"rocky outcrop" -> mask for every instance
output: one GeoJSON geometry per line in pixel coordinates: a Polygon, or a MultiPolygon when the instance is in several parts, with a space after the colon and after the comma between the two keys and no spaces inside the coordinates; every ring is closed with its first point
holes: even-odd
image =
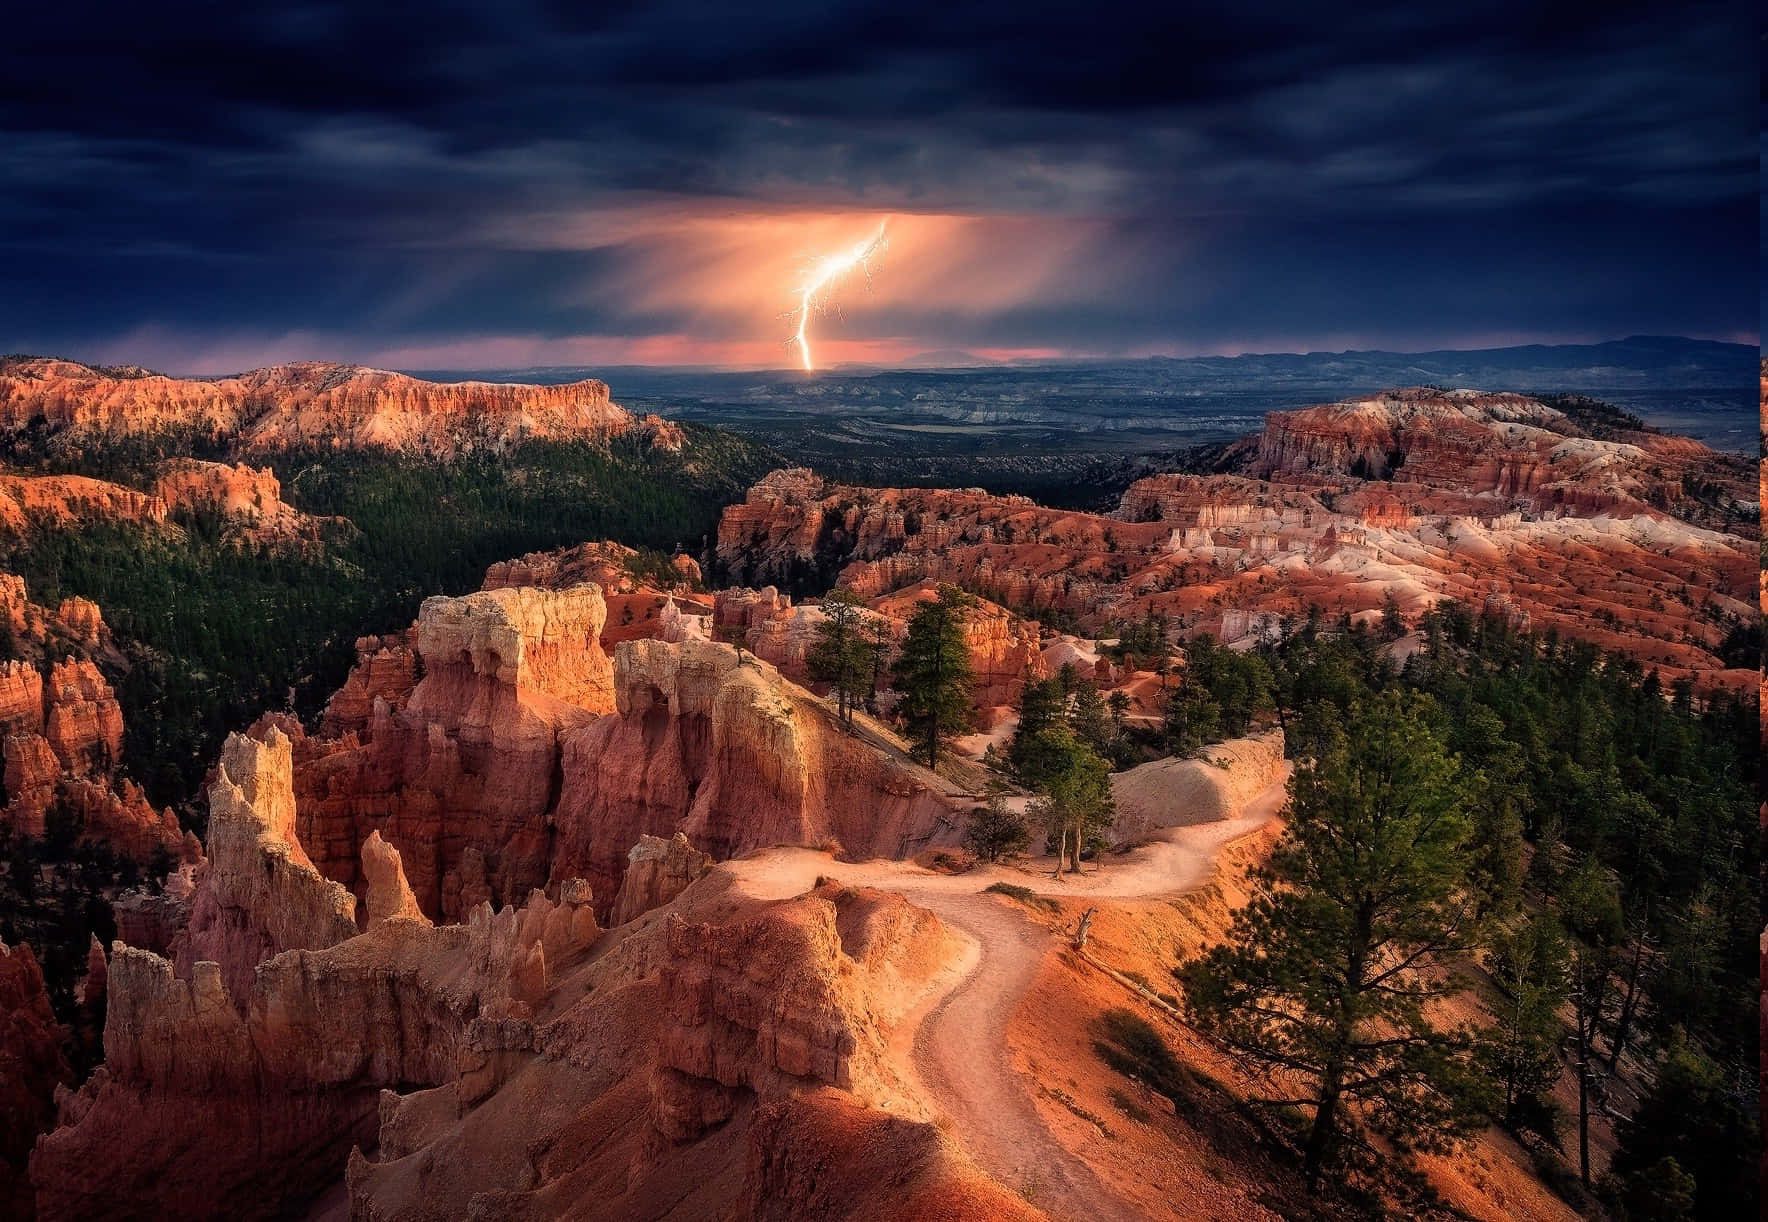
{"type": "Polygon", "coordinates": [[[39,419],[55,432],[102,432],[112,435],[189,429],[232,440],[247,450],[307,444],[387,448],[444,455],[474,445],[502,446],[528,439],[600,439],[640,430],[664,448],[680,448],[680,429],[664,420],[639,421],[611,401],[606,383],[590,380],[554,386],[474,382],[435,383],[388,371],[318,362],[272,366],[224,378],[178,379],[137,369],[103,369],[51,358],[9,358],[0,362],[0,429],[20,429],[39,419]]]}
{"type": "MultiPolygon", "coordinates": [[[[1739,524],[1738,515],[1713,517],[1688,491],[1685,480],[1733,482],[1728,465],[1699,443],[1623,423],[1588,431],[1566,412],[1523,395],[1486,393],[1466,389],[1404,388],[1358,399],[1268,415],[1252,471],[1262,477],[1352,479],[1391,483],[1402,505],[1456,493],[1538,511],[1561,509],[1588,515],[1653,509],[1683,514],[1697,525],[1739,524]]],[[[1753,494],[1737,486],[1728,495],[1741,506],[1753,494]]]]}
{"type": "MultiPolygon", "coordinates": [[[[417,624],[416,647],[426,664],[426,679],[433,668],[465,667],[473,677],[490,681],[489,691],[511,689],[575,705],[593,713],[613,711],[612,668],[599,643],[607,611],[598,586],[584,584],[563,592],[521,587],[482,591],[459,598],[435,597],[424,601],[417,624]]],[[[443,705],[433,686],[414,692],[414,705],[443,705]]]]}
{"type": "Polygon", "coordinates": [[[281,483],[269,468],[255,468],[244,463],[230,464],[176,458],[161,466],[154,486],[155,495],[170,508],[218,515],[230,520],[251,537],[264,540],[301,538],[313,534],[316,522],[281,500],[281,483]]]}
{"type": "Polygon", "coordinates": [[[324,738],[307,738],[293,725],[284,728],[296,741],[301,839],[324,874],[361,891],[358,848],[375,831],[398,849],[421,909],[432,918],[459,920],[480,896],[507,903],[551,878],[553,830],[548,819],[561,793],[561,736],[614,709],[613,668],[599,641],[606,610],[599,588],[586,583],[561,590],[514,587],[425,601],[409,644],[376,639],[360,643],[360,662],[324,720],[324,738]]]}
{"type": "Polygon", "coordinates": [[[961,1200],[992,1201],[991,1188],[926,1124],[877,1111],[911,1093],[890,1050],[890,1034],[934,980],[960,959],[963,944],[936,919],[894,895],[828,884],[792,900],[747,899],[725,875],[677,899],[666,920],[641,923],[611,952],[585,957],[599,937],[582,883],[563,884],[558,902],[536,893],[522,909],[475,909],[466,925],[431,927],[418,920],[388,919],[331,948],[285,951],[258,965],[247,1006],[237,1008],[215,964],[196,964],[187,978],[162,957],[119,945],[112,956],[105,1066],[60,1105],[60,1126],[38,1142],[29,1169],[42,1218],[268,1217],[295,1207],[344,1175],[357,1217],[540,1216],[653,1217],[751,1200],[787,1186],[822,1202],[860,1189],[847,1175],[805,1184],[808,1166],[856,1157],[864,1140],[884,1140],[909,1191],[953,1191],[961,1200]]]}
{"type": "Polygon", "coordinates": [[[628,863],[611,913],[610,924],[618,926],[669,903],[692,883],[707,873],[713,865],[712,857],[693,848],[687,837],[679,832],[669,839],[643,834],[628,854],[628,863]]]}
{"type": "Polygon", "coordinates": [[[367,925],[371,929],[386,921],[409,920],[430,924],[418,904],[403,871],[401,857],[397,850],[382,840],[378,832],[373,832],[364,843],[362,850],[362,868],[367,892],[365,902],[367,925]]]}
{"type": "Polygon", "coordinates": [[[165,521],[168,507],[159,497],[103,480],[73,475],[28,475],[0,474],[0,528],[19,534],[38,526],[62,526],[78,522],[157,524],[165,521]]]}
{"type": "MultiPolygon", "coordinates": [[[[979,1207],[974,1216],[1022,1217],[997,1192],[928,1125],[866,1105],[882,1096],[899,1105],[902,1086],[886,1053],[890,1032],[938,973],[954,963],[961,946],[936,920],[893,896],[827,885],[795,899],[761,903],[746,897],[718,870],[676,900],[664,917],[626,926],[620,941],[554,988],[567,1004],[536,1033],[539,1051],[487,1095],[465,1082],[384,1098],[377,1153],[351,1157],[347,1180],[354,1215],[392,1220],[436,1216],[642,1218],[750,1216],[853,1216],[872,1181],[856,1168],[887,1160],[904,1205],[940,1199],[979,1207]]],[[[873,1191],[874,1216],[929,1216],[899,1211],[873,1191]]]]}
{"type": "Polygon", "coordinates": [[[831,484],[806,471],[775,471],[723,515],[717,552],[721,569],[741,580],[822,589],[839,581],[874,603],[921,582],[949,582],[1033,620],[1058,614],[1092,636],[1155,613],[1180,637],[1206,632],[1238,637],[1313,609],[1367,620],[1393,599],[1409,617],[1450,598],[1479,610],[1499,586],[1502,618],[1630,654],[1664,676],[1741,689],[1755,684],[1754,671],[1727,668],[1720,655],[1726,635],[1754,613],[1757,491],[1735,462],[1696,443],[1621,423],[1586,428],[1594,409],[1562,410],[1522,396],[1407,390],[1270,417],[1257,447],[1243,446],[1244,474],[1155,476],[1133,483],[1111,517],[1041,509],[1018,497],[993,497],[971,490],[863,489],[831,484]]]}
{"type": "Polygon", "coordinates": [[[551,988],[550,967],[571,963],[598,934],[582,890],[567,887],[559,903],[536,894],[523,909],[476,909],[467,924],[435,929],[417,919],[389,919],[331,948],[280,953],[257,965],[245,1006],[237,1006],[218,964],[197,961],[186,975],[162,957],[117,944],[111,966],[104,1066],[61,1106],[61,1126],[39,1143],[30,1165],[40,1217],[114,1218],[177,1215],[201,1218],[278,1216],[340,1176],[351,1145],[371,1138],[378,1121],[382,1088],[464,1083],[489,1091],[512,1064],[532,1055],[535,1039],[533,1004],[551,988]]]}
{"type": "Polygon", "coordinates": [[[739,660],[733,647],[702,641],[667,642],[646,640],[621,643],[614,654],[618,715],[591,723],[565,736],[553,876],[582,875],[604,895],[616,894],[627,863],[627,851],[644,834],[667,836],[683,831],[693,844],[721,859],[774,843],[838,847],[857,857],[908,855],[928,843],[950,841],[957,832],[956,805],[940,779],[905,762],[890,761],[841,730],[822,703],[763,663],[739,660]]]}
{"type": "Polygon", "coordinates": [[[121,711],[113,690],[90,662],[69,660],[54,665],[45,686],[44,736],[70,776],[81,777],[108,771],[120,757],[124,730],[121,711]]]}
{"type": "Polygon", "coordinates": [[[826,1088],[759,1108],[751,1126],[743,1192],[732,1206],[737,1215],[763,1222],[788,1222],[807,1217],[846,1222],[924,1222],[931,1219],[987,1218],[999,1222],[1035,1222],[1047,1216],[1027,1200],[987,1178],[937,1126],[862,1107],[843,1092],[826,1088]]]}
{"type": "Polygon", "coordinates": [[[1111,776],[1115,813],[1110,832],[1112,843],[1120,845],[1140,843],[1162,829],[1236,818],[1248,802],[1282,777],[1285,765],[1284,739],[1280,729],[1260,735],[1227,741],[1204,749],[1197,758],[1168,757],[1142,764],[1111,776]]]}
{"type": "Polygon", "coordinates": [[[356,661],[343,684],[328,701],[321,728],[326,737],[338,737],[345,733],[366,731],[371,722],[377,701],[392,707],[403,706],[418,682],[418,656],[411,646],[408,633],[358,638],[355,643],[356,661]]]}
{"type": "Polygon", "coordinates": [[[55,1116],[54,1092],[73,1076],[62,1051],[62,1032],[51,1009],[41,969],[28,944],[9,947],[0,942],[0,1214],[10,1218],[31,1218],[34,1204],[24,1170],[36,1136],[50,1128],[55,1116]]]}
{"type": "Polygon", "coordinates": [[[529,586],[550,589],[564,589],[589,582],[600,587],[607,612],[600,636],[606,650],[623,640],[664,637],[669,630],[671,618],[682,614],[707,614],[712,606],[711,598],[697,591],[701,575],[698,564],[685,554],[672,557],[665,569],[647,561],[635,550],[613,542],[601,541],[547,552],[531,553],[515,560],[496,563],[489,567],[482,587],[487,590],[529,586]]]}
{"type": "Polygon", "coordinates": [[[775,905],[749,920],[716,924],[692,922],[673,915],[668,923],[668,956],[662,974],[664,1014],[652,1084],[652,1122],[669,1141],[688,1141],[729,1119],[743,1098],[777,1099],[805,1086],[829,1084],[868,1102],[881,1090],[902,1090],[884,1049],[888,1026],[912,1004],[913,992],[898,985],[956,957],[957,941],[936,918],[892,893],[846,888],[831,882],[801,900],[775,905]]]}
{"type": "MultiPolygon", "coordinates": [[[[169,809],[155,810],[138,785],[115,773],[122,752],[124,725],[114,690],[90,660],[69,658],[51,665],[47,679],[33,662],[18,660],[0,663],[0,755],[4,762],[5,804],[0,816],[16,833],[38,839],[46,835],[52,809],[87,842],[105,843],[125,855],[144,862],[160,849],[181,854],[194,849],[169,809]]],[[[109,639],[89,602],[68,600],[53,621],[72,621],[96,642],[109,639]]],[[[44,631],[41,608],[33,608],[26,625],[44,631]]]]}
{"type": "Polygon", "coordinates": [[[237,1004],[246,1005],[257,965],[286,949],[328,947],[356,935],[356,899],[348,889],[324,877],[315,868],[297,838],[291,743],[273,727],[263,742],[240,734],[229,735],[209,796],[207,860],[198,871],[189,921],[174,949],[181,979],[193,979],[199,965],[208,964],[237,1004]]]}

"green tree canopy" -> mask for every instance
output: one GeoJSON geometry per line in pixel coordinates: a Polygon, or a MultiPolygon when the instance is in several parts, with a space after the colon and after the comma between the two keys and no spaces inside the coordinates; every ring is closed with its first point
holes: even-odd
{"type": "Polygon", "coordinates": [[[817,627],[816,640],[809,653],[807,663],[812,678],[829,683],[836,697],[838,713],[842,721],[851,724],[853,707],[868,696],[872,677],[874,644],[864,625],[866,614],[863,601],[857,593],[847,587],[835,587],[821,602],[823,618],[817,627]]]}
{"type": "Polygon", "coordinates": [[[1181,968],[1191,1020],[1279,1084],[1265,1102],[1303,1107],[1311,1113],[1304,1149],[1308,1183],[1317,1188],[1323,1170],[1347,1153],[1362,1126],[1386,1137],[1399,1148],[1440,1148],[1470,1128],[1477,1094],[1466,1033],[1439,1030],[1425,1014],[1426,1001],[1453,986],[1442,968],[1473,942],[1465,849],[1472,828],[1470,787],[1436,727],[1435,704],[1425,697],[1387,693],[1352,705],[1345,723],[1292,778],[1288,827],[1258,879],[1254,899],[1236,915],[1229,939],[1181,968]]]}
{"type": "Polygon", "coordinates": [[[930,767],[936,767],[949,742],[968,722],[972,673],[964,631],[964,613],[973,600],[955,586],[941,585],[935,598],[922,603],[911,618],[894,671],[894,684],[901,697],[899,706],[914,744],[915,756],[930,767]]]}

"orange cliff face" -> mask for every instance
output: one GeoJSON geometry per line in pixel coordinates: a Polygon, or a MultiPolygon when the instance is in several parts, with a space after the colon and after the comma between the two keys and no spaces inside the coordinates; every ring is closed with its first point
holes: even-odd
{"type": "MultiPolygon", "coordinates": [[[[565,873],[497,910],[480,898],[452,925],[431,924],[405,871],[411,856],[374,831],[358,843],[362,900],[321,872],[322,846],[304,838],[296,748],[275,728],[229,739],[212,787],[210,855],[186,874],[192,915],[166,956],[117,942],[108,965],[104,1065],[77,1091],[60,1095],[56,1126],[37,1142],[28,1170],[39,1218],[175,1213],[194,1218],[267,1216],[343,1177],[355,1213],[390,1217],[414,1209],[552,1217],[567,1201],[604,1200],[610,1216],[645,1216],[704,1197],[755,1217],[833,1198],[861,1207],[872,1181],[867,1173],[805,1176],[804,1160],[838,1159],[872,1141],[888,1144],[908,1202],[958,1201],[998,1217],[1026,1216],[926,1121],[876,1110],[910,1092],[889,1037],[926,989],[963,962],[963,944],[935,918],[896,895],[828,884],[785,901],[756,898],[684,839],[639,841],[617,936],[598,927],[590,884],[565,873]],[[548,1150],[531,1168],[505,1157],[540,1138],[548,1150]]],[[[687,703],[750,683],[721,646],[717,665],[676,655],[663,643],[625,642],[620,657],[657,647],[629,686],[687,703]],[[715,679],[698,697],[680,686],[715,679]]],[[[709,747],[776,772],[794,756],[780,742],[722,732],[714,712],[709,747]]],[[[657,712],[628,700],[609,725],[657,712]]],[[[753,793],[731,814],[757,817],[753,793]]],[[[778,699],[765,684],[746,694],[778,699]]]]}
{"type": "Polygon", "coordinates": [[[1592,433],[1564,411],[1522,395],[1410,388],[1268,416],[1251,473],[1268,478],[1309,480],[1343,478],[1390,483],[1403,500],[1422,503],[1458,496],[1543,513],[1557,508],[1587,516],[1611,510],[1627,515],[1646,507],[1677,513],[1694,524],[1753,533],[1757,524],[1751,516],[1709,512],[1687,492],[1684,477],[1729,485],[1724,494],[1734,503],[1753,499],[1742,480],[1742,465],[1693,440],[1635,427],[1625,419],[1591,419],[1592,433]]]}
{"type": "Polygon", "coordinates": [[[320,871],[360,891],[357,849],[372,830],[399,848],[418,904],[430,915],[452,920],[484,898],[500,902],[569,876],[589,880],[604,915],[615,904],[635,843],[685,832],[694,849],[721,858],[773,843],[840,845],[855,853],[893,855],[955,833],[958,806],[944,781],[906,763],[886,761],[842,732],[823,703],[765,663],[691,634],[661,639],[675,621],[658,618],[656,638],[625,637],[612,644],[601,587],[586,583],[559,590],[505,586],[456,599],[430,599],[408,637],[359,641],[359,661],[313,737],[285,719],[267,718],[258,734],[278,726],[292,737],[300,838],[320,871]]]}
{"type": "Polygon", "coordinates": [[[0,663],[0,754],[4,758],[5,801],[0,818],[20,836],[44,837],[51,810],[58,805],[79,824],[84,841],[106,844],[137,861],[147,861],[158,848],[190,857],[196,848],[169,809],[155,810],[137,785],[119,774],[125,724],[114,692],[92,659],[113,654],[109,632],[96,605],[82,599],[66,599],[53,613],[28,601],[22,578],[0,574],[0,615],[9,623],[15,648],[28,656],[0,663]],[[86,656],[49,660],[59,650],[77,650],[86,656]]]}
{"type": "Polygon", "coordinates": [[[1754,683],[1754,671],[1726,670],[1717,652],[1730,628],[1751,613],[1757,581],[1755,491],[1736,462],[1685,439],[1622,429],[1619,438],[1589,436],[1565,413],[1520,396],[1408,390],[1352,403],[1273,414],[1247,467],[1264,475],[1157,475],[1131,485],[1112,516],[1057,511],[973,490],[861,489],[831,484],[806,471],[775,471],[723,515],[716,548],[720,567],[740,580],[785,582],[817,575],[874,599],[924,581],[948,581],[1029,616],[1054,608],[1096,634],[1156,611],[1185,631],[1237,637],[1314,605],[1333,615],[1376,616],[1391,595],[1409,615],[1449,598],[1633,655],[1666,675],[1739,688],[1754,683]],[[1706,501],[1683,494],[1686,486],[1705,487],[1706,501]]]}
{"type": "Polygon", "coordinates": [[[243,537],[261,541],[313,538],[322,520],[305,515],[281,500],[280,483],[269,469],[175,458],[161,465],[152,493],[85,476],[0,473],[0,527],[18,535],[40,526],[65,526],[98,522],[163,527],[178,510],[217,513],[243,537]]]}
{"type": "Polygon", "coordinates": [[[445,455],[475,445],[499,446],[532,439],[600,439],[640,430],[661,448],[679,448],[683,439],[678,427],[650,416],[641,421],[611,401],[606,383],[590,380],[555,386],[474,382],[436,383],[389,371],[319,362],[278,365],[223,378],[179,379],[138,369],[98,368],[50,358],[10,358],[0,362],[0,429],[19,429],[39,420],[56,432],[124,434],[189,429],[234,441],[245,450],[316,444],[343,447],[380,447],[445,455]]]}
{"type": "MultiPolygon", "coordinates": [[[[735,641],[797,683],[812,683],[809,660],[826,617],[818,603],[794,604],[791,598],[771,586],[756,590],[743,588],[718,591],[709,622],[693,629],[735,641]]],[[[963,614],[963,630],[973,676],[971,691],[972,716],[985,728],[992,725],[1003,709],[1017,703],[1026,680],[1047,677],[1038,625],[987,600],[978,598],[963,614]]],[[[918,605],[937,596],[937,582],[921,581],[869,600],[865,608],[884,624],[887,640],[899,644],[918,605]]]]}
{"type": "Polygon", "coordinates": [[[0,941],[0,1115],[6,1122],[0,1125],[0,1214],[13,1218],[31,1218],[33,1211],[33,1194],[25,1175],[34,1137],[52,1126],[55,1115],[54,1094],[73,1078],[62,1050],[62,1031],[52,1011],[41,968],[28,944],[9,947],[0,941]]]}

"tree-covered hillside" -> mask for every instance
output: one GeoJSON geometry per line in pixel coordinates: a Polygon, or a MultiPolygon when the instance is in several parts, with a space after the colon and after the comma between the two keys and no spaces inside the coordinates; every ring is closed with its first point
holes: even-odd
{"type": "MultiPolygon", "coordinates": [[[[753,444],[716,430],[689,425],[679,454],[622,438],[609,444],[533,442],[506,452],[468,454],[444,461],[379,450],[291,450],[246,456],[276,470],[286,500],[308,514],[333,518],[311,542],[269,544],[244,540],[213,514],[180,514],[168,528],[112,523],[38,528],[0,541],[0,569],[24,575],[33,600],[49,603],[76,593],[98,602],[132,665],[113,676],[128,728],[124,765],[158,803],[174,804],[193,821],[201,817],[193,798],[222,738],[272,708],[315,714],[345,675],[357,636],[403,628],[426,596],[476,589],[488,564],[526,552],[608,538],[643,549],[700,555],[724,505],[779,460],[753,444]]],[[[176,455],[208,455],[197,437],[132,438],[80,454],[19,439],[13,454],[30,468],[89,474],[146,487],[159,460],[176,455]]]]}

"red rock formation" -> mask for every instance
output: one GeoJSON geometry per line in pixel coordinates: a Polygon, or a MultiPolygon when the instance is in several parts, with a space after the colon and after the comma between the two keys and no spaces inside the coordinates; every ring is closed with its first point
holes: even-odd
{"type": "MultiPolygon", "coordinates": [[[[1018,705],[1026,679],[1042,679],[1049,673],[1043,658],[1039,626],[987,600],[978,598],[964,613],[963,622],[966,648],[973,676],[971,694],[972,706],[986,723],[999,708],[1018,705]]],[[[938,583],[928,579],[872,601],[871,607],[905,626],[920,603],[938,597],[938,583]]]]}
{"type": "Polygon", "coordinates": [[[291,743],[274,727],[262,742],[237,733],[229,736],[209,796],[207,859],[198,869],[189,922],[173,949],[181,977],[189,979],[199,962],[219,965],[219,978],[242,1007],[251,990],[255,966],[286,949],[329,947],[356,934],[356,900],[347,889],[320,875],[297,838],[291,743]]]}
{"type": "Polygon", "coordinates": [[[342,736],[307,739],[288,726],[297,741],[300,836],[325,874],[356,887],[358,847],[376,830],[404,856],[404,866],[423,911],[435,918],[459,919],[483,886],[488,897],[508,901],[545,882],[551,871],[550,812],[559,797],[561,736],[613,709],[613,667],[599,643],[606,610],[597,586],[581,585],[558,591],[521,587],[425,601],[411,646],[365,641],[362,660],[326,719],[326,733],[342,736]],[[421,658],[423,678],[407,688],[421,658]]]}
{"type": "Polygon", "coordinates": [[[167,504],[158,497],[103,480],[73,475],[26,475],[0,474],[0,527],[18,534],[38,525],[64,525],[74,522],[119,522],[157,525],[166,519],[167,504]]]}
{"type": "Polygon", "coordinates": [[[600,639],[605,650],[624,640],[664,637],[668,630],[668,617],[682,612],[705,613],[711,608],[710,598],[694,592],[700,580],[699,566],[690,556],[678,555],[670,561],[673,581],[651,572],[635,573],[640,553],[617,543],[602,541],[552,551],[527,554],[519,559],[496,563],[489,567],[482,587],[487,590],[526,586],[559,589],[590,582],[600,587],[608,611],[600,639]]]}
{"type": "Polygon", "coordinates": [[[732,1207],[738,1215],[762,1222],[787,1222],[806,1217],[853,1222],[954,1222],[985,1218],[1002,1222],[1030,1222],[1047,1217],[1033,1205],[987,1178],[936,1127],[860,1106],[842,1092],[824,1089],[760,1108],[751,1126],[745,1188],[732,1207]]]}
{"type": "Polygon", "coordinates": [[[108,772],[121,753],[124,726],[120,707],[111,688],[90,662],[69,660],[54,665],[46,687],[45,737],[69,774],[79,778],[97,772],[108,772]]]}
{"type": "Polygon", "coordinates": [[[910,1003],[896,982],[956,958],[959,944],[937,919],[894,894],[826,884],[804,899],[775,905],[747,921],[694,923],[673,914],[667,924],[668,956],[661,979],[665,1010],[652,1085],[652,1123],[671,1141],[691,1140],[729,1119],[742,1097],[779,1098],[801,1083],[833,1085],[866,1102],[882,1090],[902,1091],[885,1051],[886,1028],[910,1003]]]}
{"type": "MultiPolygon", "coordinates": [[[[772,586],[760,590],[728,589],[716,593],[710,628],[721,640],[740,641],[750,651],[798,683],[811,683],[809,661],[825,616],[815,603],[796,605],[772,586]]],[[[980,722],[991,723],[998,708],[1016,704],[1028,673],[1034,679],[1046,676],[1037,625],[985,599],[978,599],[964,616],[966,644],[973,673],[972,710],[980,722]]],[[[923,580],[871,599],[867,607],[886,621],[890,639],[900,642],[919,603],[937,596],[938,582],[923,580]]]]}
{"type": "Polygon", "coordinates": [[[1701,685],[1750,686],[1754,671],[1726,671],[1716,653],[1730,628],[1753,612],[1755,490],[1739,480],[1736,463],[1686,439],[1616,426],[1592,435],[1565,413],[1521,396],[1406,391],[1270,417],[1249,469],[1272,477],[1165,475],[1136,482],[1112,518],[1040,509],[1017,497],[994,498],[976,491],[861,489],[831,485],[806,471],[774,472],[724,513],[717,552],[722,569],[742,580],[841,582],[874,600],[922,581],[948,581],[1035,619],[1046,608],[1065,613],[1093,634],[1158,611],[1181,633],[1246,631],[1314,607],[1368,618],[1393,597],[1409,615],[1448,598],[1480,608],[1498,580],[1511,618],[1631,654],[1671,678],[1693,676],[1701,685]],[[1707,497],[1696,502],[1682,492],[1685,477],[1707,497]]]}
{"type": "Polygon", "coordinates": [[[1268,415],[1253,472],[1263,476],[1351,478],[1392,482],[1405,501],[1455,492],[1497,499],[1523,509],[1571,508],[1590,515],[1609,510],[1676,509],[1689,500],[1681,477],[1699,473],[1729,482],[1726,465],[1699,443],[1642,429],[1610,428],[1601,437],[1589,434],[1564,412],[1522,395],[1410,388],[1383,392],[1371,397],[1268,415]]]}
{"type": "Polygon", "coordinates": [[[281,483],[269,468],[255,468],[243,463],[233,465],[189,459],[174,459],[161,466],[155,485],[155,495],[169,507],[219,514],[234,521],[252,537],[260,539],[304,538],[312,535],[316,522],[281,500],[281,483]]]}
{"type": "Polygon", "coordinates": [[[347,732],[364,732],[370,726],[377,700],[396,707],[404,704],[418,681],[418,658],[407,633],[357,638],[355,644],[357,661],[343,684],[330,698],[321,724],[322,732],[328,737],[337,737],[347,732]]]}
{"type": "Polygon", "coordinates": [[[481,1079],[494,1083],[508,1058],[527,1056],[534,1046],[533,1004],[552,986],[548,968],[579,958],[598,933],[585,900],[568,896],[558,904],[536,895],[522,911],[478,909],[469,924],[436,929],[416,919],[379,920],[367,933],[324,949],[277,955],[256,965],[245,1006],[237,1008],[217,964],[197,961],[185,976],[159,956],[117,944],[111,964],[104,1066],[61,1106],[60,1127],[37,1144],[30,1168],[41,1218],[115,1218],[176,1215],[198,1218],[278,1216],[340,1174],[351,1145],[373,1135],[382,1088],[481,1079]]]}
{"type": "Polygon", "coordinates": [[[203,430],[257,449],[311,443],[452,453],[459,445],[501,445],[528,439],[604,438],[639,429],[664,448],[680,448],[680,428],[662,420],[639,421],[610,401],[607,384],[591,380],[555,386],[469,382],[437,384],[394,372],[316,362],[274,366],[224,378],[185,381],[136,369],[100,369],[43,357],[0,360],[0,428],[18,429],[41,417],[53,431],[101,431],[114,435],[178,428],[203,430]]]}
{"type": "MultiPolygon", "coordinates": [[[[40,838],[46,833],[49,811],[60,801],[86,841],[103,842],[139,861],[146,861],[157,849],[186,854],[191,848],[170,809],[155,810],[137,785],[114,772],[122,750],[124,726],[114,691],[89,659],[68,658],[53,665],[46,680],[34,662],[19,660],[0,663],[0,752],[5,764],[5,805],[0,816],[18,834],[40,838]]],[[[52,626],[70,626],[98,648],[108,647],[108,632],[93,603],[66,599],[53,617],[23,599],[22,582],[10,588],[26,637],[15,634],[15,642],[42,651],[51,644],[52,626]]]]}
{"type": "Polygon", "coordinates": [[[410,920],[431,924],[423,914],[403,873],[401,857],[397,850],[388,844],[376,832],[370,834],[362,849],[362,864],[367,893],[365,906],[368,929],[389,920],[410,920]]]}
{"type": "Polygon", "coordinates": [[[55,624],[76,643],[90,653],[106,652],[113,647],[111,633],[103,619],[101,610],[95,602],[77,596],[63,598],[53,616],[55,624]]]}
{"type": "Polygon", "coordinates": [[[33,1215],[33,1197],[24,1175],[31,1148],[38,1135],[51,1127],[55,1116],[54,1093],[73,1076],[62,1052],[62,1032],[52,1012],[41,970],[28,944],[9,948],[0,942],[0,1216],[27,1219],[33,1215]]]}
{"type": "Polygon", "coordinates": [[[731,646],[688,640],[680,644],[636,640],[618,645],[615,657],[618,716],[603,718],[565,735],[553,877],[583,876],[604,896],[617,893],[630,847],[644,834],[664,836],[683,831],[691,842],[721,859],[775,843],[839,847],[855,857],[911,855],[929,842],[953,842],[958,831],[957,806],[940,778],[905,761],[892,761],[840,730],[826,706],[761,662],[740,663],[731,646]]]}
{"type": "Polygon", "coordinates": [[[347,1179],[354,1214],[391,1220],[433,1216],[557,1217],[1029,1217],[963,1159],[931,1126],[881,1112],[861,1101],[901,1090],[885,1051],[888,1034],[912,1000],[958,954],[958,942],[932,918],[895,897],[830,885],[795,899],[763,904],[740,896],[717,870],[664,916],[626,927],[618,944],[559,985],[570,1004],[537,1032],[538,1054],[489,1091],[467,1080],[384,1099],[377,1155],[352,1157],[347,1179]],[[870,1168],[888,1161],[892,1193],[879,1195],[870,1168]]]}
{"type": "Polygon", "coordinates": [[[622,925],[670,902],[691,884],[709,871],[713,862],[711,855],[695,850],[684,835],[678,832],[670,840],[644,834],[628,853],[628,864],[612,908],[610,925],[622,925]]]}

